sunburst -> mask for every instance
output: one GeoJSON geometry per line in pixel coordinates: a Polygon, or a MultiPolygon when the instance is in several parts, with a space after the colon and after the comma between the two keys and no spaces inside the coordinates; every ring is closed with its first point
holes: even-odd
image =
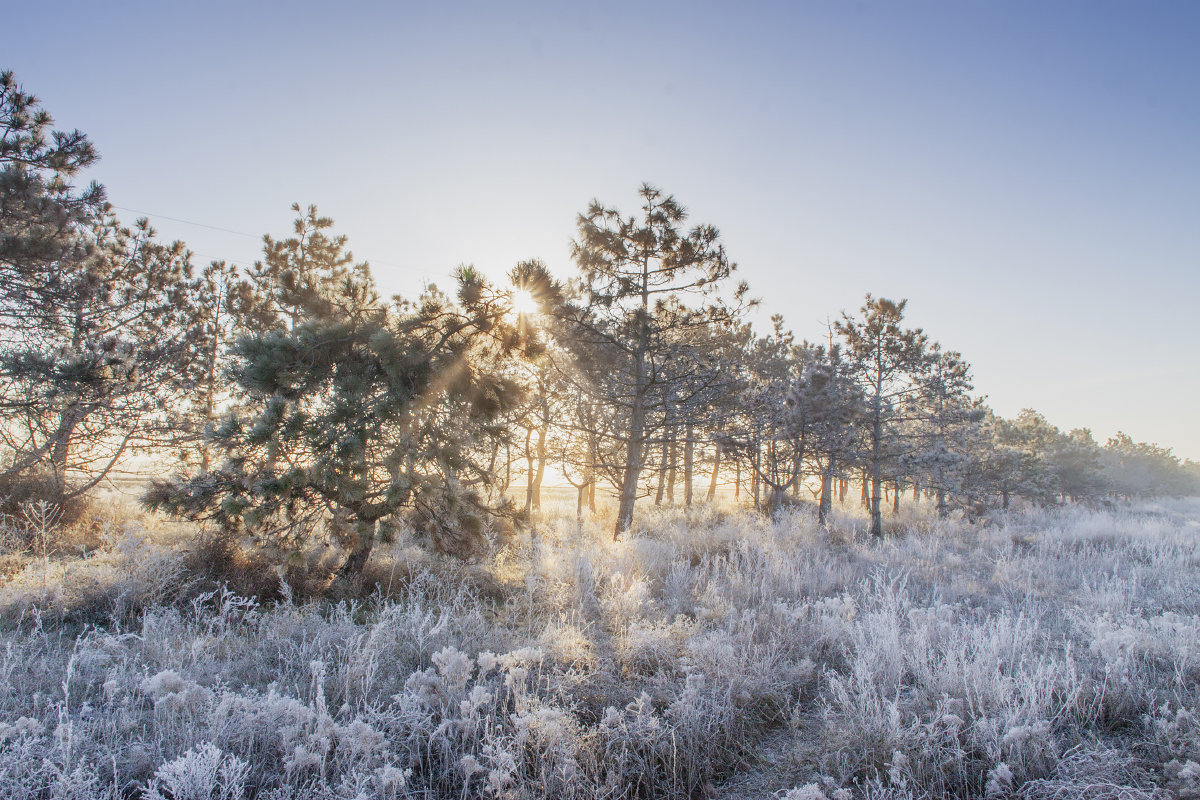
{"type": "Polygon", "coordinates": [[[536,314],[539,310],[539,305],[536,299],[528,290],[522,289],[517,289],[512,292],[510,296],[511,312],[516,315],[521,316],[536,314]]]}

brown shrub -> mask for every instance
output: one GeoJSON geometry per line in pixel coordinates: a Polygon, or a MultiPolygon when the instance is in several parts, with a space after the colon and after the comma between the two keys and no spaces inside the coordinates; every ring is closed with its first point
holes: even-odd
{"type": "Polygon", "coordinates": [[[61,484],[52,474],[43,472],[0,476],[0,513],[11,518],[18,517],[24,505],[44,502],[58,509],[58,523],[62,525],[71,525],[80,520],[88,509],[89,504],[86,496],[74,493],[73,487],[61,484]]]}
{"type": "Polygon", "coordinates": [[[318,593],[333,601],[348,600],[361,600],[377,595],[394,600],[403,596],[407,590],[413,576],[413,565],[403,559],[391,557],[382,557],[377,554],[369,560],[360,574],[352,576],[340,576],[330,581],[318,593]]]}
{"type": "Polygon", "coordinates": [[[220,531],[204,531],[200,536],[196,544],[188,553],[184,560],[187,571],[207,583],[223,585],[236,594],[265,601],[273,601],[282,598],[280,575],[273,564],[262,552],[245,549],[228,533],[220,531]]]}

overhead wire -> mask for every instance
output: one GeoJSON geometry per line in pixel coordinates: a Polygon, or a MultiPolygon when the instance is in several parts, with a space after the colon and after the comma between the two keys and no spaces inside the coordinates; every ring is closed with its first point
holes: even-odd
{"type": "Polygon", "coordinates": [[[113,204],[114,208],[146,216],[155,217],[181,223],[251,238],[261,241],[261,236],[231,229],[197,222],[167,215],[122,206],[113,204]]]}
{"type": "MultiPolygon", "coordinates": [[[[262,236],[232,229],[189,220],[178,217],[112,204],[113,208],[149,217],[164,219],[179,223],[208,229],[245,237],[261,241],[262,236]]],[[[439,277],[452,277],[450,272],[439,272],[409,265],[402,265],[365,257],[367,262],[381,266],[396,269],[420,272],[439,277]]],[[[212,258],[217,259],[217,257],[197,252],[196,254],[206,258],[212,258]]],[[[237,265],[233,259],[222,259],[228,261],[237,265]]]]}

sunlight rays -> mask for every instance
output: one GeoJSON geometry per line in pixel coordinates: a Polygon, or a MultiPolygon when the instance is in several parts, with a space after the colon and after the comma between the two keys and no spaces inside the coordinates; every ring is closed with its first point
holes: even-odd
{"type": "Polygon", "coordinates": [[[515,316],[526,316],[538,313],[540,309],[539,304],[537,300],[532,293],[525,289],[514,289],[510,295],[511,313],[515,316]]]}

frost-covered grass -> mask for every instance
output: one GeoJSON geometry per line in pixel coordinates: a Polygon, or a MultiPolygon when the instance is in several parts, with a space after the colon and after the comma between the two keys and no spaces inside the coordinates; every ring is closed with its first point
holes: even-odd
{"type": "Polygon", "coordinates": [[[1109,511],[1029,511],[975,526],[905,512],[902,535],[871,543],[854,515],[840,516],[831,534],[800,514],[770,522],[748,515],[701,509],[647,514],[636,534],[612,544],[606,522],[557,517],[482,565],[451,564],[396,550],[397,584],[365,601],[260,603],[226,591],[202,591],[187,573],[186,540],[150,534],[136,524],[114,527],[103,548],[81,559],[34,559],[0,585],[0,796],[16,798],[515,798],[786,797],[790,800],[897,797],[1094,798],[1200,797],[1200,501],[1181,501],[1109,511]]]}

